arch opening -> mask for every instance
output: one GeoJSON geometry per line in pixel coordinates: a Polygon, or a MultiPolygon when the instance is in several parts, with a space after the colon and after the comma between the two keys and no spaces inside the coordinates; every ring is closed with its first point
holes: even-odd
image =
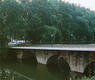
{"type": "Polygon", "coordinates": [[[92,62],[86,66],[86,68],[84,70],[84,75],[87,77],[91,77],[95,75],[95,61],[92,62]]]}
{"type": "Polygon", "coordinates": [[[68,64],[66,60],[65,62],[65,58],[64,60],[63,56],[58,55],[54,55],[50,57],[47,62],[48,71],[54,74],[58,73],[59,75],[67,77],[66,76],[68,75],[69,77],[71,70],[69,64],[68,64]]]}

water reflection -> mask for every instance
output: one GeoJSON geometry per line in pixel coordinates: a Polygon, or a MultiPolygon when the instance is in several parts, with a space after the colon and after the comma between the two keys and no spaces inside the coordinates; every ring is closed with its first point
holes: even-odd
{"type": "Polygon", "coordinates": [[[1,61],[0,64],[1,65],[0,68],[0,80],[67,80],[66,77],[64,77],[63,73],[56,71],[58,69],[55,69],[55,71],[52,71],[48,70],[46,66],[44,65],[39,64],[35,64],[30,60],[26,61],[25,59],[25,61],[21,61],[15,60],[16,61],[10,60],[12,61],[6,60],[8,61],[1,61]]]}
{"type": "Polygon", "coordinates": [[[57,80],[70,80],[70,74],[69,73],[67,74],[66,72],[62,72],[59,67],[53,66],[53,67],[48,69],[48,70],[50,74],[51,75],[55,77],[56,77],[57,80]]]}
{"type": "Polygon", "coordinates": [[[50,58],[47,63],[48,70],[50,73],[50,74],[55,76],[59,78],[59,80],[64,80],[62,79],[66,80],[70,80],[70,73],[71,71],[69,65],[64,59],[63,57],[56,55],[55,55],[51,57],[50,58]]]}

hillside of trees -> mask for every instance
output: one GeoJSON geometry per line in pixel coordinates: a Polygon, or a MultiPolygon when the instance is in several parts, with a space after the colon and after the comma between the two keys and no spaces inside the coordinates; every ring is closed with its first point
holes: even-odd
{"type": "Polygon", "coordinates": [[[94,43],[95,39],[95,12],[88,9],[86,9],[83,7],[78,6],[74,4],[72,4],[66,3],[60,0],[31,0],[33,1],[27,0],[18,0],[20,1],[12,0],[3,0],[5,1],[0,1],[0,48],[7,47],[8,40],[9,42],[11,38],[16,39],[21,39],[29,41],[32,41],[32,43],[70,43],[68,44],[75,43],[94,43]]]}

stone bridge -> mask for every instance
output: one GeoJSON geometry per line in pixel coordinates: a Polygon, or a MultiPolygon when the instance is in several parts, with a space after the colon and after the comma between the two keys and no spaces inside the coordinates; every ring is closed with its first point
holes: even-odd
{"type": "Polygon", "coordinates": [[[87,70],[89,65],[90,67],[90,65],[95,67],[95,65],[92,63],[95,62],[95,45],[93,44],[89,44],[83,45],[84,44],[80,45],[43,45],[28,47],[10,47],[10,50],[14,50],[16,53],[17,58],[19,59],[23,59],[31,57],[31,55],[34,55],[35,56],[38,63],[45,64],[56,64],[58,60],[60,63],[61,58],[63,62],[64,63],[66,64],[64,66],[68,64],[72,72],[73,71],[82,72],[82,73],[86,71],[86,68],[87,70]]]}

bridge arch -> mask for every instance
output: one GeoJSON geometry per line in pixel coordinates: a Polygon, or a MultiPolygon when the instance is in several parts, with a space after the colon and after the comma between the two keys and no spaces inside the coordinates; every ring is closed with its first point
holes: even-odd
{"type": "Polygon", "coordinates": [[[47,62],[47,66],[49,71],[52,72],[56,72],[54,71],[58,72],[65,73],[64,75],[69,75],[71,71],[70,67],[68,63],[64,58],[63,56],[58,55],[54,55],[50,57],[47,62]]]}
{"type": "Polygon", "coordinates": [[[95,61],[94,61],[90,63],[85,67],[84,71],[84,75],[88,77],[95,75],[95,61]]]}

